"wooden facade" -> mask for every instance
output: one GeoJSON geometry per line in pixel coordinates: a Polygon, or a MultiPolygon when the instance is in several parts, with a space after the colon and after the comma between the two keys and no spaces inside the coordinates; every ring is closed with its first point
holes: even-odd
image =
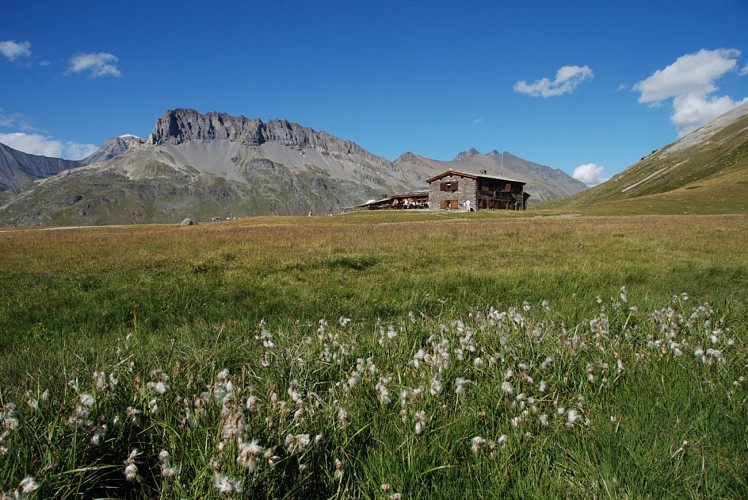
{"type": "Polygon", "coordinates": [[[529,196],[524,190],[525,182],[484,174],[477,174],[451,170],[449,170],[426,181],[430,186],[429,193],[430,209],[435,210],[439,209],[446,210],[526,210],[529,196]]]}

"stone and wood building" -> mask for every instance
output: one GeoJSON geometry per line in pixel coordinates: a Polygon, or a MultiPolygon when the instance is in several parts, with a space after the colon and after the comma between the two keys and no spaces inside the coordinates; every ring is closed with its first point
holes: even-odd
{"type": "Polygon", "coordinates": [[[432,210],[514,210],[525,210],[527,206],[527,200],[530,195],[524,191],[525,182],[481,173],[477,174],[453,170],[449,170],[425,181],[430,185],[429,194],[429,203],[432,210]]]}
{"type": "Polygon", "coordinates": [[[381,199],[368,201],[353,208],[357,210],[408,209],[453,210],[473,211],[484,210],[526,210],[529,194],[524,190],[525,182],[487,174],[483,172],[477,174],[454,170],[448,170],[425,181],[430,185],[427,191],[385,196],[381,199]]]}

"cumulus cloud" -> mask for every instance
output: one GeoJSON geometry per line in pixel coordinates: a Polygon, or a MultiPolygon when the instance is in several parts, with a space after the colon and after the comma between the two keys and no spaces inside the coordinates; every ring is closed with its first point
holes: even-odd
{"type": "Polygon", "coordinates": [[[101,53],[89,53],[77,54],[70,58],[68,66],[68,72],[77,73],[87,73],[92,77],[101,77],[106,76],[121,77],[121,72],[117,66],[118,58],[112,54],[100,52],[101,53]]]}
{"type": "Polygon", "coordinates": [[[90,144],[83,144],[71,142],[63,142],[52,137],[38,134],[17,133],[0,133],[0,142],[14,149],[30,154],[75,160],[84,158],[97,150],[97,146],[90,144]]]}
{"type": "Polygon", "coordinates": [[[572,177],[582,182],[588,186],[594,186],[606,181],[608,179],[604,177],[604,167],[598,165],[594,163],[588,163],[576,167],[573,173],[572,177]]]}
{"type": "MultiPolygon", "coordinates": [[[[656,71],[647,78],[635,84],[633,88],[640,93],[639,102],[657,106],[672,98],[673,112],[670,120],[678,129],[679,137],[703,125],[741,103],[728,96],[712,96],[718,89],[716,81],[729,72],[737,71],[738,61],[741,52],[736,49],[721,49],[711,50],[703,49],[698,52],[681,56],[673,63],[662,69],[656,71]]],[[[746,74],[745,68],[738,72],[742,75],[746,74]]]]}
{"type": "Polygon", "coordinates": [[[551,81],[549,78],[543,78],[532,83],[528,83],[525,81],[520,81],[515,84],[513,91],[537,97],[548,97],[557,96],[573,92],[578,85],[585,80],[593,78],[594,74],[592,70],[589,66],[563,66],[557,71],[555,79],[551,81]]]}
{"type": "Polygon", "coordinates": [[[32,53],[31,50],[31,43],[27,41],[23,42],[9,41],[2,41],[0,44],[0,54],[12,62],[24,57],[30,57],[32,53]]]}

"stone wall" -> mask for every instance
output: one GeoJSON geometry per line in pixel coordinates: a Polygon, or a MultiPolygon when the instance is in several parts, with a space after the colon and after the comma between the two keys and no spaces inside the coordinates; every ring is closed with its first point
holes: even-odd
{"type": "Polygon", "coordinates": [[[476,208],[476,194],[477,184],[475,179],[461,177],[457,175],[450,175],[435,181],[430,184],[429,195],[430,210],[451,209],[465,210],[464,202],[470,200],[472,208],[476,208]],[[446,186],[447,190],[442,190],[442,186],[446,186]]]}

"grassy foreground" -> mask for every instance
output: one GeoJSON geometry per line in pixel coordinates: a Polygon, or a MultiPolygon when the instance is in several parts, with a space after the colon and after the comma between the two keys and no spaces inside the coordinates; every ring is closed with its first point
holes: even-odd
{"type": "Polygon", "coordinates": [[[357,214],[328,218],[260,218],[185,228],[159,226],[0,233],[0,495],[52,497],[302,497],[416,498],[573,496],[578,497],[748,497],[748,269],[748,216],[539,217],[481,213],[473,214],[357,214]]]}

